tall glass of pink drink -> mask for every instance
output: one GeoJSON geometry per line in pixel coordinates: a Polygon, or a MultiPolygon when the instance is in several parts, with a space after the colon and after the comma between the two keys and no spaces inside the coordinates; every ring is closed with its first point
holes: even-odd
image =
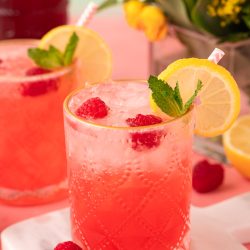
{"type": "Polygon", "coordinates": [[[0,139],[0,201],[11,204],[20,205],[37,204],[60,199],[66,195],[66,162],[63,123],[62,103],[67,94],[75,88],[77,83],[77,77],[74,65],[52,72],[39,68],[27,57],[27,49],[31,47],[37,47],[38,40],[8,40],[0,42],[0,139]]]}
{"type": "MultiPolygon", "coordinates": [[[[191,187],[191,170],[193,123],[193,113],[192,109],[182,117],[172,120],[164,119],[156,124],[150,125],[132,126],[138,123],[144,124],[146,115],[150,117],[152,113],[149,103],[150,91],[147,84],[139,81],[124,81],[99,84],[74,92],[65,99],[64,106],[66,142],[68,165],[70,199],[71,207],[71,222],[73,239],[84,249],[131,250],[147,249],[158,250],[182,249],[189,250],[190,234],[189,211],[191,187]],[[81,116],[82,112],[80,107],[85,103],[93,101],[98,96],[106,105],[108,114],[104,117],[95,119],[81,116]]],[[[94,111],[89,103],[86,112],[94,111]]]]}

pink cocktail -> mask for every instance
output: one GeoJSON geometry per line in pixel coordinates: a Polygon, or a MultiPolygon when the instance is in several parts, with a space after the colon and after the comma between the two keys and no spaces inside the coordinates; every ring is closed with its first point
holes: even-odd
{"type": "Polygon", "coordinates": [[[11,204],[25,205],[30,204],[36,204],[60,199],[65,196],[66,186],[66,162],[64,140],[62,103],[65,97],[77,84],[76,74],[74,65],[55,71],[49,71],[40,69],[28,58],[27,53],[28,48],[37,46],[38,41],[34,40],[11,40],[0,43],[0,139],[0,201],[11,204]]]}
{"type": "MultiPolygon", "coordinates": [[[[155,250],[178,249],[188,250],[190,241],[190,230],[189,213],[191,186],[191,167],[193,127],[193,114],[192,110],[180,118],[170,121],[166,119],[159,122],[158,118],[149,116],[152,112],[149,103],[150,90],[145,82],[124,82],[101,84],[75,92],[68,97],[64,104],[66,138],[68,165],[71,212],[72,238],[84,249],[130,250],[149,249],[155,250]],[[108,114],[102,118],[95,119],[79,116],[84,113],[79,107],[88,100],[98,97],[106,104],[108,114]],[[155,125],[133,126],[140,122],[144,122],[147,116],[155,121],[155,125]]],[[[89,104],[87,112],[91,111],[91,105],[89,104]]]]}

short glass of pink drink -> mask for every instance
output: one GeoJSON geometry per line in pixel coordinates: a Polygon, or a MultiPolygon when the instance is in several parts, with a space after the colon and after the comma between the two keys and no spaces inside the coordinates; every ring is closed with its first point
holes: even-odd
{"type": "Polygon", "coordinates": [[[68,165],[72,233],[74,241],[84,249],[131,250],[147,249],[158,250],[163,250],[177,249],[188,250],[190,242],[190,227],[189,214],[191,187],[191,171],[192,143],[194,122],[192,109],[180,118],[171,120],[157,117],[150,108],[149,101],[150,90],[145,82],[135,81],[122,81],[99,84],[74,92],[66,98],[64,103],[66,146],[68,165]]]}
{"type": "Polygon", "coordinates": [[[75,88],[77,83],[77,77],[74,65],[55,71],[44,70],[37,67],[27,55],[27,48],[38,46],[38,40],[7,40],[0,43],[0,139],[0,201],[11,204],[20,205],[38,204],[55,200],[62,199],[67,194],[66,187],[66,162],[63,123],[62,103],[67,94],[75,88]]]}

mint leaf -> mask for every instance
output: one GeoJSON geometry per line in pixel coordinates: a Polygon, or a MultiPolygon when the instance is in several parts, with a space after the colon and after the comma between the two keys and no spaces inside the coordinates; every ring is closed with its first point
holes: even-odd
{"type": "Polygon", "coordinates": [[[199,79],[197,85],[195,92],[194,93],[185,104],[184,107],[183,112],[186,113],[192,104],[199,91],[201,90],[202,86],[203,86],[201,81],[199,79]]]}
{"type": "Polygon", "coordinates": [[[70,39],[65,49],[63,57],[64,59],[64,65],[70,65],[72,62],[74,53],[76,49],[77,45],[79,41],[79,39],[75,32],[74,32],[70,38],[70,39]]]}
{"type": "Polygon", "coordinates": [[[79,39],[76,33],[74,32],[71,36],[67,45],[64,52],[62,52],[54,46],[50,45],[48,50],[44,49],[36,48],[29,48],[28,51],[28,56],[40,67],[46,69],[56,69],[71,64],[73,59],[74,53],[77,47],[79,39]]]}
{"type": "Polygon", "coordinates": [[[157,105],[163,112],[172,117],[178,117],[186,113],[192,104],[199,91],[200,91],[202,87],[202,83],[199,79],[195,92],[183,106],[183,101],[181,96],[178,81],[174,89],[166,82],[154,76],[150,76],[148,80],[149,86],[149,87],[152,91],[152,97],[153,99],[157,105]]]}
{"type": "Polygon", "coordinates": [[[174,95],[175,95],[175,91],[173,90],[171,86],[170,86],[162,80],[161,80],[154,76],[150,76],[149,81],[148,79],[149,87],[152,91],[152,96],[154,100],[157,105],[162,111],[170,116],[175,117],[177,117],[181,115],[181,110],[178,103],[176,101],[174,95]]]}
{"type": "Polygon", "coordinates": [[[58,61],[58,63],[59,61],[62,66],[63,64],[63,55],[60,50],[59,50],[55,47],[52,45],[50,45],[48,52],[49,54],[53,54],[54,56],[58,61]]]}
{"type": "Polygon", "coordinates": [[[59,58],[57,53],[52,49],[48,50],[49,51],[38,48],[31,48],[29,49],[28,50],[28,56],[32,59],[33,59],[36,64],[41,67],[47,69],[52,69],[57,68],[63,66],[61,59],[62,58],[59,58]]]}
{"type": "Polygon", "coordinates": [[[176,86],[174,90],[174,98],[179,106],[180,110],[184,109],[183,108],[183,102],[180,94],[179,85],[177,81],[176,86]]]}

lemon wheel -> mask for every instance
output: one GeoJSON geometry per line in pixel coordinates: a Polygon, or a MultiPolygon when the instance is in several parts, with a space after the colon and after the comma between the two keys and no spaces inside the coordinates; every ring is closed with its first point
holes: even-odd
{"type": "Polygon", "coordinates": [[[51,44],[63,52],[71,36],[75,31],[79,38],[79,41],[74,57],[77,58],[79,64],[79,69],[81,74],[81,78],[84,82],[88,82],[93,83],[100,82],[109,79],[111,75],[112,69],[112,59],[110,50],[108,46],[105,42],[100,36],[100,35],[93,31],[88,28],[70,25],[63,25],[65,26],[60,26],[53,29],[43,36],[39,43],[39,47],[43,49],[47,49],[51,44]]]}
{"type": "Polygon", "coordinates": [[[159,76],[160,79],[167,81],[170,86],[174,87],[178,81],[182,98],[185,103],[192,95],[196,88],[198,80],[201,80],[203,85],[202,89],[199,94],[199,103],[196,107],[196,125],[195,132],[199,135],[209,137],[220,135],[228,129],[236,119],[239,113],[240,107],[240,93],[237,85],[234,79],[228,71],[224,68],[211,62],[206,59],[189,58],[187,59],[181,59],[174,62],[167,67],[159,76]]]}

